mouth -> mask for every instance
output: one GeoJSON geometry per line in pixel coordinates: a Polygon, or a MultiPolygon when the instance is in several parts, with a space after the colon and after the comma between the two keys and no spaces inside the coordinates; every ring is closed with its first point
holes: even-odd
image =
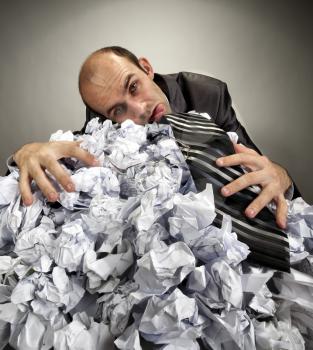
{"type": "Polygon", "coordinates": [[[153,109],[151,117],[149,119],[149,123],[158,122],[160,122],[161,119],[166,112],[165,106],[161,103],[158,103],[154,109],[153,109]]]}

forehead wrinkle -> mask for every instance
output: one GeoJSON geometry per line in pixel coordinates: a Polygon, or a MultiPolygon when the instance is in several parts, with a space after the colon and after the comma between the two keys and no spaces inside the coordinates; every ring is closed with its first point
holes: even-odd
{"type": "Polygon", "coordinates": [[[119,63],[120,62],[110,61],[110,67],[108,64],[99,67],[98,65],[94,66],[93,73],[90,78],[90,82],[98,87],[102,87],[104,90],[113,90],[119,93],[124,93],[124,81],[127,74],[128,69],[119,63]]]}
{"type": "Polygon", "coordinates": [[[95,73],[93,77],[90,81],[91,85],[96,89],[93,90],[95,100],[98,105],[101,105],[106,109],[102,110],[102,114],[106,115],[113,107],[123,102],[120,97],[126,94],[125,87],[125,80],[128,76],[127,69],[122,69],[124,70],[120,70],[114,74],[105,77],[103,73],[95,73]]]}

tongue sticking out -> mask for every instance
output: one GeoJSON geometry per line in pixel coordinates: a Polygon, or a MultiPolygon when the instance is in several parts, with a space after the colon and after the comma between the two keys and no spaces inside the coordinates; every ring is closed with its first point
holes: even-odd
{"type": "Polygon", "coordinates": [[[163,116],[166,112],[165,108],[162,104],[158,104],[153,111],[151,116],[149,122],[159,122],[163,116]]]}

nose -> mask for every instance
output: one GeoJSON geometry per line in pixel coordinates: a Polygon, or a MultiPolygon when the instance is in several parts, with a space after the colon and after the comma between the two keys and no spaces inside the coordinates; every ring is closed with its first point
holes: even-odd
{"type": "Polygon", "coordinates": [[[137,119],[148,118],[149,111],[148,110],[147,102],[143,100],[133,100],[128,102],[128,113],[132,120],[133,119],[135,122],[137,119]]]}

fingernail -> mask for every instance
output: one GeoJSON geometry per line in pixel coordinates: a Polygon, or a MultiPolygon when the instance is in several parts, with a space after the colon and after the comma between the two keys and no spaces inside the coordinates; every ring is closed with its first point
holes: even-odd
{"type": "Polygon", "coordinates": [[[28,206],[32,204],[32,199],[28,198],[27,198],[23,200],[23,204],[26,206],[28,206]]]}
{"type": "Polygon", "coordinates": [[[58,195],[56,194],[57,193],[51,192],[48,196],[49,201],[53,202],[57,200],[58,199],[58,195]]]}
{"type": "Polygon", "coordinates": [[[253,218],[255,215],[255,210],[252,208],[251,208],[246,211],[246,215],[251,218],[253,218]]]}
{"type": "Polygon", "coordinates": [[[73,183],[68,183],[66,186],[66,190],[70,192],[71,192],[75,191],[75,187],[73,183]]]}
{"type": "Polygon", "coordinates": [[[286,222],[285,221],[281,221],[280,220],[279,225],[282,229],[286,229],[286,222]]]}
{"type": "Polygon", "coordinates": [[[229,189],[225,187],[223,187],[222,190],[222,194],[225,196],[231,195],[229,194],[231,193],[229,189]]]}
{"type": "Polygon", "coordinates": [[[100,165],[100,163],[98,159],[94,159],[92,162],[93,167],[94,166],[96,166],[100,165]]]}
{"type": "Polygon", "coordinates": [[[220,158],[216,160],[216,164],[219,166],[222,166],[223,164],[223,159],[220,158]]]}

